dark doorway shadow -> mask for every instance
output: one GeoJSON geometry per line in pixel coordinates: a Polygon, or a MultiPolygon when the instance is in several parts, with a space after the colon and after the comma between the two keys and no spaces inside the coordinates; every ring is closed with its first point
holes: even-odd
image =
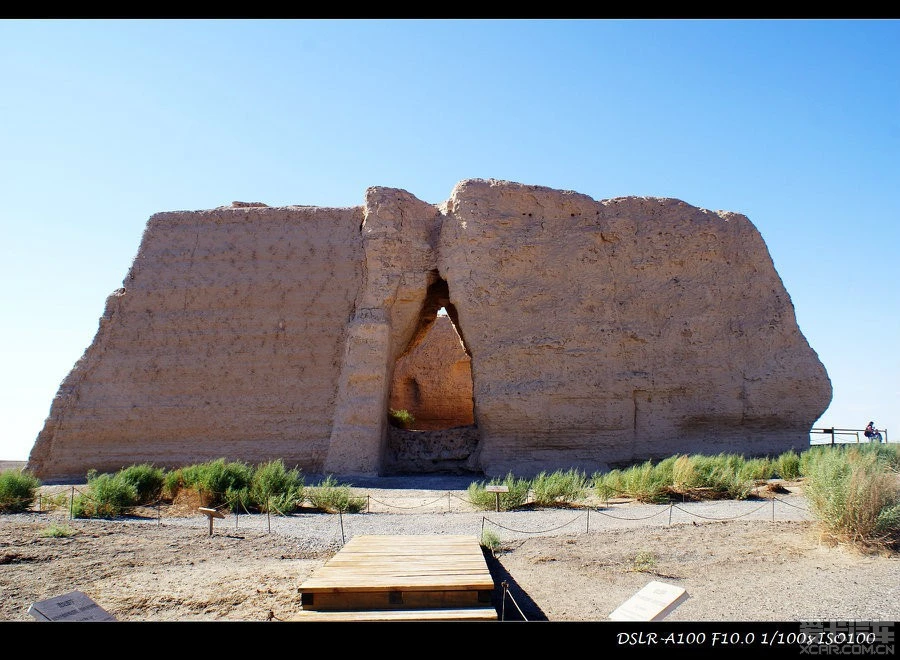
{"type": "Polygon", "coordinates": [[[492,603],[497,610],[499,621],[549,621],[546,615],[524,590],[520,587],[512,576],[502,565],[489,549],[482,548],[484,556],[495,585],[492,597],[492,603]],[[504,582],[506,586],[505,591],[503,586],[504,582]]]}

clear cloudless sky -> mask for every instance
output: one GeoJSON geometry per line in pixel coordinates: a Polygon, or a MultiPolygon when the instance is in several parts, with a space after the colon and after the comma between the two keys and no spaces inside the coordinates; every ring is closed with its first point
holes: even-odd
{"type": "Polygon", "coordinates": [[[833,403],[815,426],[862,427],[871,419],[900,442],[900,291],[900,20],[64,20],[0,19],[0,315],[0,460],[26,460],[63,379],[94,338],[107,296],[123,283],[148,218],[157,211],[208,209],[242,199],[275,205],[358,206],[370,185],[404,188],[426,202],[441,203],[462,178],[494,178],[576,191],[598,199],[631,195],[674,197],[699,207],[745,213],[760,231],[794,305],[800,329],[823,361],[834,387],[833,403]]]}

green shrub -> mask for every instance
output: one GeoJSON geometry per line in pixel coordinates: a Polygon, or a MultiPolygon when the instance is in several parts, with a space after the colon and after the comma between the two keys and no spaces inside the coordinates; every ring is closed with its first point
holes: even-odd
{"type": "Polygon", "coordinates": [[[752,459],[744,459],[742,463],[735,474],[742,479],[754,482],[763,482],[769,480],[774,475],[775,469],[774,463],[770,460],[766,458],[756,458],[752,459]]]}
{"type": "Polygon", "coordinates": [[[848,450],[855,450],[865,454],[874,454],[879,461],[896,471],[900,471],[900,444],[865,443],[867,444],[847,445],[848,450]]]}
{"type": "Polygon", "coordinates": [[[683,454],[676,457],[673,463],[672,478],[671,483],[673,488],[676,492],[683,493],[688,492],[700,487],[703,482],[703,474],[699,468],[697,458],[683,454]]]}
{"type": "Polygon", "coordinates": [[[354,496],[349,485],[339,484],[332,475],[328,475],[319,485],[310,487],[305,490],[307,498],[311,505],[317,509],[331,513],[340,512],[358,513],[366,508],[367,498],[363,496],[354,496]]]}
{"type": "Polygon", "coordinates": [[[501,545],[501,541],[499,535],[495,532],[491,530],[485,529],[482,533],[480,544],[483,548],[490,550],[495,556],[501,545]]]}
{"type": "Polygon", "coordinates": [[[640,465],[633,466],[622,471],[619,480],[620,493],[644,503],[661,503],[669,500],[671,481],[666,481],[664,472],[661,476],[649,460],[640,465]]]}
{"type": "Polygon", "coordinates": [[[41,483],[38,479],[29,473],[15,469],[0,472],[0,512],[8,513],[25,511],[30,508],[37,496],[41,483]]]}
{"type": "Polygon", "coordinates": [[[771,472],[771,464],[766,459],[756,459],[749,461],[740,455],[720,453],[714,456],[696,454],[690,457],[694,472],[694,484],[692,495],[704,490],[707,497],[729,497],[733,499],[746,499],[753,490],[756,480],[766,478],[771,472]]]}
{"type": "Polygon", "coordinates": [[[640,551],[632,559],[630,570],[634,572],[644,572],[651,573],[655,571],[657,564],[656,556],[651,551],[640,551]]]}
{"type": "Polygon", "coordinates": [[[620,492],[618,489],[618,478],[621,473],[617,469],[606,473],[596,472],[592,475],[592,487],[595,494],[599,499],[605,502],[614,497],[620,492]]]}
{"type": "Polygon", "coordinates": [[[653,466],[653,480],[670,487],[674,483],[675,467],[678,456],[673,456],[664,459],[653,466]]]}
{"type": "Polygon", "coordinates": [[[53,523],[39,533],[39,536],[47,538],[66,538],[78,534],[77,530],[67,525],[60,525],[53,523]]]}
{"type": "Polygon", "coordinates": [[[127,482],[118,475],[106,474],[97,474],[93,471],[89,473],[88,492],[76,495],[73,504],[73,516],[80,518],[108,518],[120,516],[138,503],[138,495],[136,487],[132,484],[127,482]]]}
{"type": "Polygon", "coordinates": [[[900,487],[896,473],[885,458],[875,452],[865,450],[832,448],[832,450],[817,452],[807,460],[805,491],[812,511],[827,535],[836,540],[863,546],[875,546],[894,545],[900,542],[900,487]]]}
{"type": "Polygon", "coordinates": [[[221,507],[228,507],[228,511],[248,514],[254,512],[257,508],[256,504],[251,495],[249,487],[240,488],[228,487],[220,504],[215,505],[221,507]]]}
{"type": "Polygon", "coordinates": [[[137,493],[137,503],[142,504],[154,503],[160,496],[165,480],[163,469],[147,464],[129,466],[117,473],[118,478],[134,486],[137,493]]]}
{"type": "Polygon", "coordinates": [[[404,409],[397,410],[389,409],[388,419],[390,424],[398,428],[407,429],[411,427],[415,420],[412,414],[408,411],[404,409]]]}
{"type": "Polygon", "coordinates": [[[253,469],[244,462],[226,462],[223,457],[217,460],[181,468],[182,486],[203,491],[203,500],[205,505],[216,506],[227,503],[229,492],[233,494],[245,488],[249,488],[252,481],[253,469]]]}
{"type": "Polygon", "coordinates": [[[531,481],[531,490],[534,503],[539,506],[555,506],[561,504],[572,504],[584,498],[588,489],[588,484],[585,474],[575,469],[571,469],[565,472],[559,471],[549,474],[542,472],[531,481]]]}
{"type": "Polygon", "coordinates": [[[781,454],[774,459],[774,473],[780,478],[786,480],[797,480],[800,476],[800,456],[792,450],[781,454]]]}
{"type": "Polygon", "coordinates": [[[169,471],[164,474],[164,478],[162,494],[169,499],[174,499],[184,485],[184,479],[182,469],[179,468],[173,471],[169,471]]]}
{"type": "Polygon", "coordinates": [[[305,497],[304,480],[298,469],[286,470],[282,459],[278,459],[258,466],[253,475],[250,487],[250,495],[252,500],[262,512],[271,511],[284,514],[293,512],[301,506],[305,497]]]}
{"type": "Polygon", "coordinates": [[[810,466],[822,456],[830,452],[840,450],[836,447],[824,446],[817,446],[815,447],[811,447],[807,450],[801,453],[799,463],[800,476],[804,477],[808,476],[810,470],[810,466]]]}
{"type": "Polygon", "coordinates": [[[40,498],[41,511],[47,511],[55,509],[68,509],[69,499],[67,493],[61,492],[54,495],[46,495],[40,498]]]}
{"type": "Polygon", "coordinates": [[[494,478],[488,483],[483,482],[470,484],[467,491],[469,501],[477,508],[484,510],[492,510],[496,508],[497,494],[486,490],[486,485],[506,485],[509,492],[499,494],[500,509],[509,510],[520,507],[526,503],[531,485],[530,480],[515,477],[511,472],[504,479],[494,478]]]}
{"type": "Polygon", "coordinates": [[[593,476],[593,486],[595,494],[602,500],[607,501],[611,498],[624,495],[626,488],[624,482],[624,471],[617,468],[604,473],[595,473],[593,476]]]}

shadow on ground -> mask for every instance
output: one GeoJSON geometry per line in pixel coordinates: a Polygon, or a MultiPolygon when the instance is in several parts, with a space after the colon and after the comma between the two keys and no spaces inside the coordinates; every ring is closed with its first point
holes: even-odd
{"type": "Polygon", "coordinates": [[[483,548],[483,553],[495,585],[494,591],[492,595],[492,603],[497,610],[499,621],[545,621],[549,620],[543,611],[517,583],[511,575],[494,556],[490,550],[483,548]]]}

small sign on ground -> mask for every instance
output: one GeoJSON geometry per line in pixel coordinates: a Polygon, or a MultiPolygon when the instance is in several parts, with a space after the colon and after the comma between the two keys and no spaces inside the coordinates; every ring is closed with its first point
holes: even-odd
{"type": "Polygon", "coordinates": [[[115,617],[106,611],[84,593],[79,591],[73,591],[64,595],[34,603],[29,608],[27,612],[39,621],[116,621],[115,617]]]}
{"type": "Polygon", "coordinates": [[[663,619],[689,597],[685,589],[677,586],[657,581],[652,581],[617,608],[609,615],[609,619],[616,621],[659,621],[663,619]]]}
{"type": "Polygon", "coordinates": [[[211,508],[203,507],[199,507],[199,511],[207,516],[209,521],[209,535],[212,536],[213,532],[213,520],[217,518],[222,519],[224,518],[224,514],[215,509],[211,508]]]}

